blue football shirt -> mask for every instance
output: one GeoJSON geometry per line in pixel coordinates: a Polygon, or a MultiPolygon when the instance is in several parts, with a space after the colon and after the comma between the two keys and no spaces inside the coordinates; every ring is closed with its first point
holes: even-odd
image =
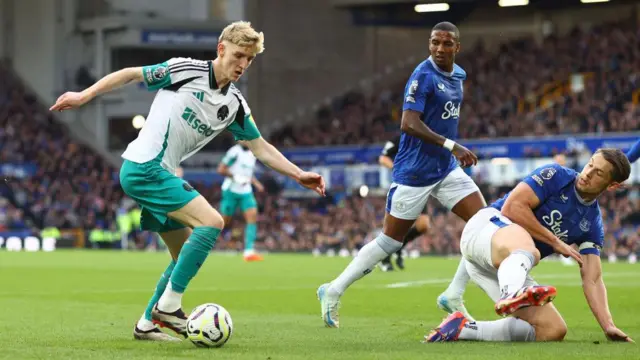
{"type": "MultiPolygon", "coordinates": [[[[453,140],[457,139],[460,110],[463,99],[463,82],[466,78],[466,73],[462,68],[454,64],[453,72],[449,73],[441,70],[430,57],[418,65],[407,82],[404,94],[403,111],[412,110],[421,113],[421,119],[433,131],[445,137],[453,140]]],[[[410,186],[421,187],[431,185],[440,181],[458,166],[457,161],[450,151],[442,147],[424,142],[418,138],[402,132],[397,154],[394,160],[393,179],[395,183],[410,186]]]]}
{"type": "MultiPolygon", "coordinates": [[[[575,185],[577,180],[578,173],[571,169],[563,167],[557,164],[550,164],[536,169],[526,177],[522,181],[531,187],[540,201],[539,207],[532,210],[539,222],[567,244],[578,244],[581,254],[589,254],[600,255],[600,250],[604,243],[604,230],[600,208],[596,199],[588,203],[583,200],[577,192],[575,185]]],[[[541,253],[542,259],[554,252],[550,246],[534,239],[536,247],[541,253]]],[[[492,207],[501,210],[510,192],[502,198],[493,203],[492,207]]]]}

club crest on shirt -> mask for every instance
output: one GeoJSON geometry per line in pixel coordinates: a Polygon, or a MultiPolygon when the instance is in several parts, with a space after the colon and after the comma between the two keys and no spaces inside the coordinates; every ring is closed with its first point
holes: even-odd
{"type": "Polygon", "coordinates": [[[584,232],[588,232],[590,228],[591,223],[585,218],[583,218],[580,223],[579,226],[580,229],[584,232]]]}
{"type": "Polygon", "coordinates": [[[556,171],[556,169],[551,167],[543,169],[540,173],[541,177],[545,180],[549,180],[555,175],[556,171]]]}
{"type": "Polygon", "coordinates": [[[229,110],[227,106],[225,105],[224,105],[218,109],[217,116],[218,120],[222,121],[226,119],[229,114],[229,110]]]}

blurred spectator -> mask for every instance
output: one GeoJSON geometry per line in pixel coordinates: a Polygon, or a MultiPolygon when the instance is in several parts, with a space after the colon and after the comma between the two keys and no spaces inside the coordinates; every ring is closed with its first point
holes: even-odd
{"type": "MultiPolygon", "coordinates": [[[[460,117],[459,138],[507,137],[529,135],[543,136],[590,132],[595,133],[636,130],[640,127],[640,106],[636,103],[640,89],[640,29],[633,20],[593,27],[587,31],[577,28],[563,38],[552,36],[537,44],[531,37],[502,44],[496,53],[488,52],[482,43],[463,51],[456,61],[466,70],[465,94],[460,117]],[[573,74],[586,74],[576,78],[572,88],[573,74]]],[[[379,91],[369,98],[358,92],[351,92],[335,100],[331,106],[320,109],[311,123],[298,126],[286,126],[272,134],[271,141],[283,147],[345,144],[358,145],[384,142],[397,133],[407,73],[402,75],[402,79],[390,89],[379,91]]]]}

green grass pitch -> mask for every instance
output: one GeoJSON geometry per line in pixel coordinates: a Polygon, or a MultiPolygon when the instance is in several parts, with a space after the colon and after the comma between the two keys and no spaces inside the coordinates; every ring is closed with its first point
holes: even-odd
{"type": "MultiPolygon", "coordinates": [[[[558,295],[555,302],[570,328],[565,342],[543,344],[469,343],[421,344],[422,336],[441,321],[444,314],[435,307],[435,299],[455,270],[458,259],[424,258],[407,261],[407,271],[391,273],[374,272],[354,285],[342,299],[341,329],[324,329],[315,292],[317,286],[337,275],[351,259],[343,258],[314,258],[309,255],[268,255],[263,263],[244,263],[239,255],[213,254],[189,287],[184,298],[185,312],[204,302],[218,302],[230,311],[235,326],[233,338],[221,349],[200,349],[187,342],[168,344],[133,341],[132,330],[168,261],[168,255],[161,253],[77,251],[58,251],[51,253],[16,253],[0,251],[0,359],[213,359],[443,359],[640,359],[640,349],[636,344],[608,343],[590,312],[583,296],[577,267],[568,267],[556,262],[544,262],[532,272],[539,282],[558,286],[558,295]]],[[[636,340],[640,340],[640,265],[604,264],[605,278],[609,292],[609,300],[616,324],[636,340]]],[[[465,296],[469,310],[478,319],[496,319],[491,303],[477,287],[470,285],[465,296]]]]}

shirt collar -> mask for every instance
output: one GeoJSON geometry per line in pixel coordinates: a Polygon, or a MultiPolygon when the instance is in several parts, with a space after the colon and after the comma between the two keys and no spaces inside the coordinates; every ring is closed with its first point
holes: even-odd
{"type": "Polygon", "coordinates": [[[209,61],[208,63],[209,71],[209,82],[210,88],[214,90],[218,90],[219,89],[223,95],[227,95],[229,89],[231,85],[231,81],[221,89],[218,88],[217,82],[215,77],[214,70],[213,61],[209,61]]]}
{"type": "Polygon", "coordinates": [[[428,59],[429,60],[435,70],[439,72],[441,74],[448,77],[452,77],[455,71],[455,69],[454,67],[454,71],[450,72],[443,71],[434,61],[430,55],[428,59]]]}

